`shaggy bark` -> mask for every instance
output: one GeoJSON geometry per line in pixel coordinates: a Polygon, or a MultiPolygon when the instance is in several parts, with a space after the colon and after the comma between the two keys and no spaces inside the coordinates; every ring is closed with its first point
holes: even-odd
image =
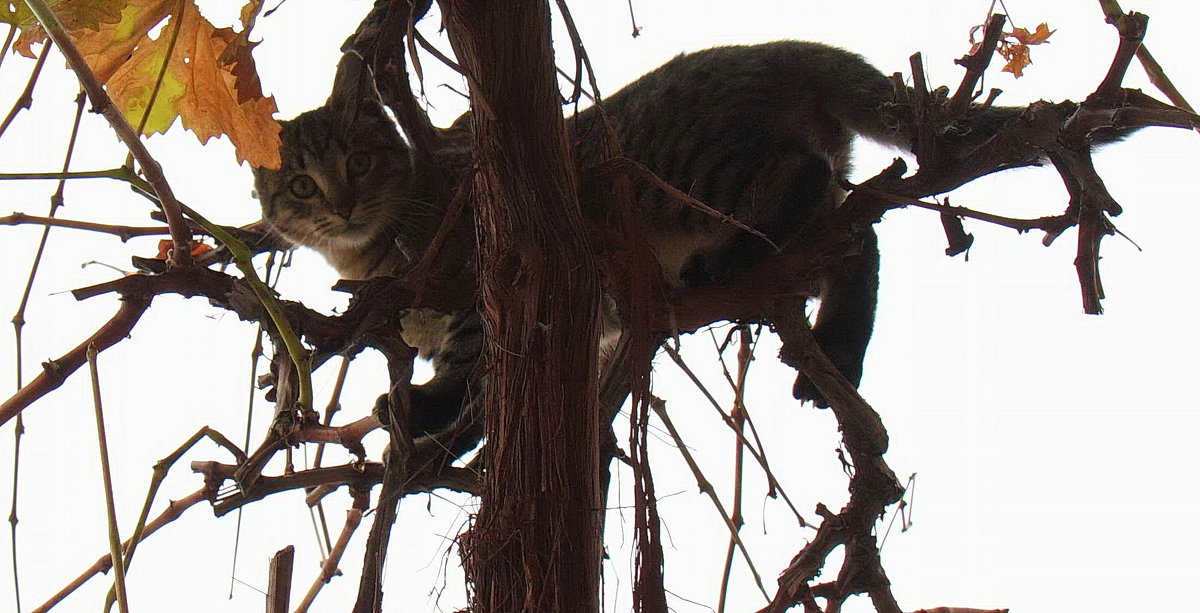
{"type": "Polygon", "coordinates": [[[553,67],[548,5],[544,2],[446,1],[441,4],[450,39],[470,84],[478,168],[473,185],[481,258],[481,309],[488,340],[487,362],[485,477],[479,517],[461,543],[467,572],[474,591],[474,612],[596,612],[601,554],[597,381],[600,283],[577,202],[577,186],[569,151],[553,67]]]}

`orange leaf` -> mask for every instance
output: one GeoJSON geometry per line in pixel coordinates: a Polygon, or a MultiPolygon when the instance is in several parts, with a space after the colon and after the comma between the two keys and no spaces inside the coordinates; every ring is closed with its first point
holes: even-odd
{"type": "Polygon", "coordinates": [[[184,69],[191,84],[189,91],[180,101],[179,110],[185,128],[193,131],[203,143],[213,136],[227,134],[236,147],[239,161],[248,161],[251,165],[274,168],[279,166],[280,126],[273,116],[277,109],[274,99],[263,97],[249,45],[242,46],[229,63],[222,63],[219,58],[237,36],[230,28],[215,29],[201,17],[195,25],[192,60],[184,69]]]}
{"type": "MultiPolygon", "coordinates": [[[[158,253],[151,259],[163,260],[167,260],[171,255],[174,245],[173,241],[169,239],[163,239],[158,242],[158,253]]],[[[190,243],[190,255],[196,257],[214,250],[212,246],[205,243],[199,240],[192,240],[190,243]]]]}
{"type": "Polygon", "coordinates": [[[1049,30],[1047,23],[1041,23],[1032,34],[1027,30],[1023,28],[1015,28],[1011,35],[1024,45],[1032,45],[1044,43],[1057,30],[1049,30]]]}
{"type": "Polygon", "coordinates": [[[1023,69],[1032,63],[1029,54],[1029,47],[1022,45],[1014,45],[1009,48],[1009,52],[1005,57],[1009,60],[1002,70],[1004,72],[1009,72],[1013,74],[1015,78],[1020,78],[1023,74],[1023,69]]]}
{"type": "Polygon", "coordinates": [[[153,259],[162,260],[166,260],[170,255],[173,248],[173,242],[169,239],[163,239],[158,242],[158,251],[156,255],[153,259]]]}
{"type": "MultiPolygon", "coordinates": [[[[247,40],[249,29],[262,5],[261,0],[251,0],[242,11],[243,22],[249,22],[240,34],[229,28],[217,29],[201,15],[193,0],[60,0],[52,4],[99,81],[104,83],[116,106],[133,126],[140,126],[145,116],[145,133],[164,132],[180,117],[184,128],[192,130],[203,143],[214,136],[229,135],[239,160],[256,166],[279,167],[280,128],[273,115],[277,110],[273,98],[264,98],[251,52],[254,45],[247,40]],[[169,16],[169,20],[154,39],[148,35],[169,16]]],[[[30,45],[46,38],[23,3],[0,3],[0,20],[15,23],[23,30],[15,48],[31,56],[30,45]]]]}
{"type": "MultiPolygon", "coordinates": [[[[66,29],[71,32],[90,31],[95,32],[103,26],[114,26],[122,21],[122,14],[128,3],[127,0],[60,0],[56,2],[52,0],[50,3],[55,13],[66,29]]],[[[12,12],[0,17],[0,21],[11,23],[21,29],[21,35],[14,41],[13,48],[20,54],[29,58],[36,57],[31,47],[36,43],[44,43],[48,37],[24,2],[14,2],[12,12]]]]}
{"type": "Polygon", "coordinates": [[[279,163],[279,124],[272,116],[277,109],[273,99],[263,97],[248,44],[224,63],[218,60],[237,35],[229,28],[216,29],[201,15],[194,5],[186,3],[181,15],[172,15],[157,39],[144,41],[112,76],[107,85],[114,102],[132,123],[139,122],[150,100],[164,62],[167,66],[145,127],[146,133],[163,132],[179,117],[184,127],[194,132],[203,143],[214,136],[228,135],[235,146],[239,161],[248,161],[254,166],[277,167],[279,163]],[[174,50],[169,47],[172,37],[176,39],[174,50]]]}

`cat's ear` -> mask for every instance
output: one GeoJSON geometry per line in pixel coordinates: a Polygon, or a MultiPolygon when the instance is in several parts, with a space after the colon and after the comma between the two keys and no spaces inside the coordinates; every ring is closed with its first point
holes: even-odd
{"type": "Polygon", "coordinates": [[[375,85],[372,71],[364,57],[354,50],[344,53],[337,67],[333,89],[326,105],[342,125],[352,125],[364,111],[370,108],[377,108],[380,104],[380,95],[375,85]]]}

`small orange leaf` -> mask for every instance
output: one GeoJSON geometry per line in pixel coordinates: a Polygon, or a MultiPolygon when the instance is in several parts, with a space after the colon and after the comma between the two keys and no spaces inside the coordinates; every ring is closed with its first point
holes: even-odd
{"type": "Polygon", "coordinates": [[[1029,47],[1022,45],[1012,45],[1008,50],[1005,56],[1008,61],[1001,72],[1009,72],[1013,74],[1015,78],[1020,78],[1023,74],[1023,69],[1032,63],[1029,54],[1029,47]]]}
{"type": "MultiPolygon", "coordinates": [[[[159,241],[157,254],[151,259],[162,260],[166,260],[170,257],[174,247],[174,242],[170,239],[164,239],[159,241]]],[[[213,251],[213,247],[199,240],[192,240],[190,244],[190,256],[196,257],[204,254],[213,251]]]]}
{"type": "MultiPolygon", "coordinates": [[[[1024,28],[1016,28],[1011,32],[1002,32],[997,44],[996,52],[1007,60],[1002,71],[1012,73],[1016,79],[1023,76],[1023,70],[1032,64],[1029,46],[1047,42],[1049,37],[1057,30],[1051,30],[1046,23],[1041,23],[1032,33],[1024,28]]],[[[977,25],[970,29],[968,36],[971,47],[971,53],[975,53],[982,43],[974,41],[976,34],[983,30],[983,26],[977,25]]]]}
{"type": "Polygon", "coordinates": [[[1015,28],[1011,35],[1014,38],[1023,45],[1034,45],[1044,43],[1057,30],[1050,30],[1047,23],[1041,23],[1032,34],[1024,28],[1015,28]]]}

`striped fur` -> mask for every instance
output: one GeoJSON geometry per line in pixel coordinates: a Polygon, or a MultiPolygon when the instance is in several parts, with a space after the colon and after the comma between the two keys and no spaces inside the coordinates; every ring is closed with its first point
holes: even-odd
{"type": "MultiPolygon", "coordinates": [[[[837,207],[844,195],[836,182],[848,172],[854,134],[907,149],[910,138],[887,123],[879,108],[892,97],[891,81],[855,54],[816,43],[778,42],[764,45],[716,48],[677,57],[603,101],[603,109],[616,130],[625,153],[679,189],[765,233],[776,245],[786,243],[810,220],[837,207]]],[[[446,203],[429,201],[413,178],[409,151],[377,103],[362,104],[361,88],[340,86],[356,99],[340,101],[337,86],[329,104],[284,124],[283,169],[255,171],[264,216],[287,238],[322,252],[343,277],[360,279],[389,273],[424,252],[446,203]],[[362,171],[363,154],[370,158],[369,170],[362,171]]],[[[766,241],[677,203],[649,184],[640,184],[635,197],[668,285],[689,286],[728,281],[772,253],[766,241]]],[[[445,316],[424,312],[409,313],[403,320],[405,339],[434,361],[435,379],[414,389],[414,431],[435,432],[457,417],[465,399],[478,393],[475,371],[484,338],[474,311],[445,316]]],[[[867,232],[861,251],[830,273],[815,331],[823,346],[851,381],[857,383],[874,319],[879,257],[873,233],[867,232]]],[[[598,139],[590,137],[600,115],[593,107],[568,121],[581,171],[604,161],[598,139]]],[[[608,195],[595,190],[579,194],[586,215],[604,215],[608,195]]],[[[815,390],[800,382],[797,397],[820,400],[815,390]]],[[[343,59],[338,80],[354,79],[341,73],[362,69],[343,59]]],[[[452,168],[465,169],[466,159],[459,151],[452,168]]]]}

